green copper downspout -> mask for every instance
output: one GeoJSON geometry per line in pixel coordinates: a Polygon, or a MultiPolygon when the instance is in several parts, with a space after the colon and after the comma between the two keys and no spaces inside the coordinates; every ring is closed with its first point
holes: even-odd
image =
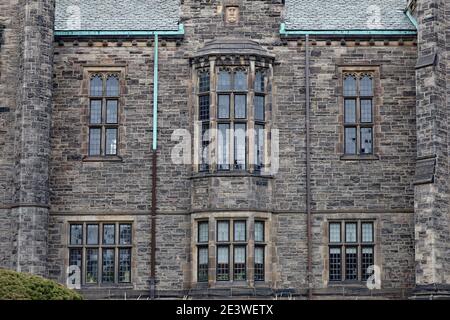
{"type": "Polygon", "coordinates": [[[154,34],[154,64],[153,95],[153,131],[152,150],[156,150],[157,148],[157,144],[158,114],[157,116],[158,108],[158,49],[159,41],[158,34],[154,34]]]}

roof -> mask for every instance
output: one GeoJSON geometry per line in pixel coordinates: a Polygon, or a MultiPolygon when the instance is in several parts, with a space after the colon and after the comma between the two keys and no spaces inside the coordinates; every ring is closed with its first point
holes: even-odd
{"type": "Polygon", "coordinates": [[[55,29],[58,31],[88,31],[153,31],[155,30],[174,31],[178,30],[179,14],[179,0],[56,0],[55,29]]]}
{"type": "Polygon", "coordinates": [[[408,30],[415,31],[416,29],[405,13],[406,4],[406,0],[334,0],[330,1],[318,0],[286,0],[286,7],[285,24],[287,30],[299,30],[318,31],[327,30],[331,31],[364,30],[408,30]]]}

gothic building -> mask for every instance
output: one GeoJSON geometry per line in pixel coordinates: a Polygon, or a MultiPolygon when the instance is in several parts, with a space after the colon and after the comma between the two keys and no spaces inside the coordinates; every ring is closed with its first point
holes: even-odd
{"type": "Polygon", "coordinates": [[[450,2],[446,0],[333,0],[13,0],[0,2],[0,267],[33,273],[76,287],[88,298],[154,297],[224,297],[365,298],[448,298],[450,294],[449,112],[450,108],[450,2]]]}

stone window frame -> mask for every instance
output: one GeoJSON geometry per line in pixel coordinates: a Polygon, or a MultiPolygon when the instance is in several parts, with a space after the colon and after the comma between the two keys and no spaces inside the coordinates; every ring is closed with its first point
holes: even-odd
{"type": "Polygon", "coordinates": [[[324,223],[324,241],[326,244],[324,253],[326,257],[324,263],[324,279],[326,283],[331,286],[352,285],[356,284],[361,285],[366,285],[366,280],[362,279],[362,248],[369,247],[373,248],[373,265],[380,267],[382,263],[382,259],[380,255],[380,238],[378,220],[374,218],[363,219],[359,218],[345,217],[347,218],[326,219],[324,223]],[[354,280],[346,280],[345,267],[346,262],[345,251],[346,247],[357,247],[357,265],[358,279],[354,280]],[[341,280],[330,280],[330,248],[340,248],[341,274],[341,280]],[[346,231],[345,227],[347,223],[357,223],[357,242],[345,242],[346,231]],[[372,223],[372,242],[362,242],[362,223],[372,223]],[[331,242],[330,235],[330,225],[333,223],[340,223],[340,242],[331,242]]]}
{"type": "Polygon", "coordinates": [[[191,245],[192,254],[191,277],[193,285],[199,287],[222,287],[235,286],[239,287],[246,286],[250,287],[271,285],[272,279],[272,274],[271,263],[272,255],[270,251],[271,237],[270,231],[271,223],[271,214],[267,213],[241,213],[237,212],[229,213],[221,213],[198,213],[193,215],[191,219],[193,234],[198,235],[198,224],[204,222],[208,222],[209,230],[208,242],[198,243],[198,237],[193,237],[191,245]],[[232,244],[246,246],[246,280],[233,280],[233,253],[232,244]],[[221,281],[216,279],[217,253],[217,247],[221,245],[229,245],[229,281],[221,281]],[[209,255],[208,264],[208,281],[198,281],[198,249],[207,246],[209,255]],[[256,281],[254,273],[254,255],[255,247],[264,247],[264,281],[256,281]],[[233,221],[246,221],[246,242],[234,242],[232,236],[233,221]],[[229,242],[217,243],[217,221],[229,221],[229,242]],[[254,237],[254,226],[256,221],[260,222],[264,222],[264,241],[256,243],[254,237]]]}
{"type": "MultiPolygon", "coordinates": [[[[381,82],[380,67],[379,65],[337,65],[338,88],[337,92],[339,113],[338,120],[339,124],[337,150],[340,155],[340,160],[354,161],[355,160],[379,160],[381,133],[381,123],[380,108],[383,103],[381,82]],[[345,120],[345,110],[344,103],[345,99],[344,90],[344,83],[345,75],[349,75],[350,73],[359,77],[363,75],[371,75],[373,80],[372,113],[372,154],[360,154],[360,142],[359,125],[357,128],[357,154],[346,154],[345,149],[345,129],[346,125],[345,120]]],[[[359,114],[359,102],[356,106],[357,114],[359,114]]],[[[359,99],[359,91],[358,93],[358,101],[359,99]]]]}
{"type": "MultiPolygon", "coordinates": [[[[191,100],[192,104],[192,118],[194,119],[193,168],[193,173],[211,174],[245,172],[258,175],[264,174],[268,174],[268,166],[271,149],[270,139],[271,135],[272,113],[272,86],[271,84],[273,71],[272,63],[258,57],[253,56],[227,55],[218,55],[197,59],[192,65],[192,92],[194,99],[191,100]],[[244,69],[248,71],[247,98],[247,115],[246,119],[237,119],[235,123],[247,123],[246,128],[247,132],[246,137],[247,146],[246,157],[246,166],[245,170],[231,170],[233,165],[234,143],[234,130],[230,129],[229,139],[230,161],[230,170],[218,170],[218,139],[217,132],[219,123],[225,123],[225,119],[218,119],[218,93],[217,89],[218,75],[219,71],[227,67],[231,70],[240,69],[244,69]],[[210,100],[209,143],[208,153],[209,159],[209,165],[207,170],[201,170],[202,148],[203,139],[202,130],[202,126],[205,122],[199,120],[199,98],[203,93],[199,92],[199,74],[207,70],[209,70],[210,80],[210,100]],[[263,164],[258,169],[255,163],[255,135],[255,125],[263,124],[264,128],[263,164]],[[254,116],[254,97],[258,95],[264,95],[264,121],[255,121],[254,116]],[[255,83],[255,76],[257,71],[261,71],[264,76],[264,91],[255,93],[254,87],[255,83]]],[[[230,97],[230,110],[233,109],[232,99],[230,97]]]]}
{"type": "Polygon", "coordinates": [[[106,220],[88,219],[80,220],[72,219],[67,221],[67,237],[66,241],[67,245],[65,266],[69,267],[70,263],[70,255],[72,250],[81,250],[81,288],[123,287],[132,287],[136,272],[134,262],[136,254],[135,237],[136,233],[134,221],[132,219],[116,220],[106,220]],[[103,249],[114,249],[114,282],[102,282],[103,264],[103,249]],[[98,249],[97,260],[97,282],[93,283],[86,282],[87,266],[87,249],[98,249]],[[119,282],[119,261],[121,249],[130,249],[130,268],[129,281],[125,281],[119,282]],[[103,244],[103,225],[115,225],[115,244],[103,244]],[[82,225],[82,244],[71,244],[71,225],[82,225]],[[87,244],[87,225],[98,225],[98,244],[87,244]],[[131,225],[131,244],[120,244],[120,225],[131,225]]]}
{"type": "Polygon", "coordinates": [[[124,146],[123,139],[125,131],[124,126],[124,112],[125,100],[124,95],[126,92],[125,80],[126,72],[126,66],[122,65],[109,65],[105,66],[99,65],[85,65],[83,68],[83,78],[81,91],[82,101],[82,105],[85,106],[80,114],[81,116],[82,131],[81,136],[82,141],[81,145],[82,159],[83,162],[123,162],[123,158],[121,152],[124,146]],[[102,127],[101,142],[101,155],[90,155],[89,151],[90,137],[90,129],[96,127],[102,127]],[[118,100],[117,113],[117,124],[107,124],[103,119],[106,115],[106,100],[118,100]],[[112,128],[117,129],[116,155],[106,155],[106,128],[112,128]],[[102,124],[90,124],[90,118],[91,100],[98,100],[102,100],[102,124]],[[106,82],[108,75],[117,75],[119,82],[119,96],[112,97],[106,96],[106,82]],[[103,80],[103,96],[90,96],[90,82],[93,75],[101,75],[103,80]]]}

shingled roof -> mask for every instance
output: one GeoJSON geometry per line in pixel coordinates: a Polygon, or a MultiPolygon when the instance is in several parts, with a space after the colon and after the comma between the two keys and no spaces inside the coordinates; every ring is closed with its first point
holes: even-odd
{"type": "Polygon", "coordinates": [[[285,22],[287,30],[301,30],[310,31],[335,30],[339,31],[350,30],[416,30],[414,26],[404,12],[406,5],[406,0],[334,0],[330,1],[318,0],[286,0],[286,11],[285,22]],[[377,20],[377,13],[380,18],[377,20]]]}
{"type": "Polygon", "coordinates": [[[56,6],[55,29],[58,31],[72,31],[77,30],[88,31],[147,31],[162,30],[167,31],[178,30],[179,12],[179,0],[56,0],[56,6]]]}

